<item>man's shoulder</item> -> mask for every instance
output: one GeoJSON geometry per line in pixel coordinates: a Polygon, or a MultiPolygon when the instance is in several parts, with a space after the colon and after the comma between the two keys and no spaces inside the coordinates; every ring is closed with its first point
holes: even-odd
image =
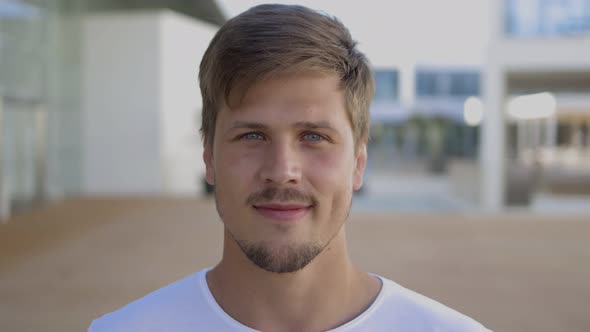
{"type": "Polygon", "coordinates": [[[124,306],[93,321],[88,331],[91,332],[100,332],[107,331],[111,332],[126,331],[153,331],[171,328],[170,323],[181,321],[187,317],[194,316],[195,311],[199,306],[203,306],[205,301],[198,301],[202,292],[200,288],[201,278],[206,271],[203,270],[166,286],[144,296],[124,306]]]}
{"type": "Polygon", "coordinates": [[[382,278],[383,282],[383,290],[380,301],[378,310],[383,314],[378,316],[380,316],[390,323],[395,326],[403,326],[405,331],[449,331],[460,332],[489,331],[478,322],[471,318],[432,299],[406,288],[386,278],[382,278]]]}

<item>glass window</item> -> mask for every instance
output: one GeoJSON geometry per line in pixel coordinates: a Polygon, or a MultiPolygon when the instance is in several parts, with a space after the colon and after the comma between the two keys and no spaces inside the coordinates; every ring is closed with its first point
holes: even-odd
{"type": "Polygon", "coordinates": [[[450,79],[451,80],[450,87],[450,95],[457,96],[474,96],[479,95],[479,75],[476,73],[471,73],[468,72],[464,73],[452,73],[450,79]]]}
{"type": "Polygon", "coordinates": [[[438,90],[437,86],[440,85],[437,81],[437,73],[430,71],[418,71],[416,75],[416,94],[419,96],[432,96],[437,95],[438,90]]]}
{"type": "Polygon", "coordinates": [[[452,96],[463,97],[479,95],[480,90],[479,83],[479,73],[476,71],[470,71],[464,70],[460,71],[450,70],[422,70],[417,70],[416,77],[416,95],[421,97],[444,96],[452,96]]]}
{"type": "Polygon", "coordinates": [[[375,84],[376,82],[375,100],[390,100],[394,101],[398,100],[399,94],[399,83],[398,72],[394,70],[375,70],[375,84]]]}
{"type": "Polygon", "coordinates": [[[504,26],[505,32],[508,36],[528,37],[541,36],[553,36],[574,35],[584,33],[590,33],[590,0],[505,0],[504,26]]]}

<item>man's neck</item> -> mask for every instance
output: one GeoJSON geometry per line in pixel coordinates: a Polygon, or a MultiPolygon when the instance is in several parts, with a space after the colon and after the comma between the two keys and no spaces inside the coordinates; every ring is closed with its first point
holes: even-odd
{"type": "Polygon", "coordinates": [[[330,243],[308,266],[294,273],[274,273],[266,271],[254,265],[241,253],[236,256],[236,250],[240,250],[236,243],[226,236],[222,261],[207,274],[207,281],[212,294],[220,306],[233,318],[245,325],[258,330],[287,331],[324,331],[346,323],[364,311],[375,299],[381,286],[380,281],[355,268],[349,258],[345,240],[344,227],[330,243]]]}

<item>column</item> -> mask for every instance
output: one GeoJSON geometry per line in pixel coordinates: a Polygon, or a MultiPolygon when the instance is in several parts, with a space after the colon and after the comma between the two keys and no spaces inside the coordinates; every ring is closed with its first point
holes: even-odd
{"type": "Polygon", "coordinates": [[[505,88],[505,79],[503,70],[497,65],[491,64],[485,76],[484,93],[484,99],[485,111],[484,120],[482,124],[480,160],[481,178],[481,196],[484,209],[489,212],[499,212],[504,208],[505,202],[505,119],[504,111],[505,88]]]}

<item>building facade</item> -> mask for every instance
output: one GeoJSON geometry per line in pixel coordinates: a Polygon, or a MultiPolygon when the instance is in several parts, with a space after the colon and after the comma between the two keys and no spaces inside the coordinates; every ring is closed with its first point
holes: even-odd
{"type": "Polygon", "coordinates": [[[7,0],[0,3],[0,217],[6,217],[12,212],[29,208],[49,199],[77,195],[146,193],[151,194],[196,192],[200,182],[199,165],[188,169],[171,165],[194,162],[187,156],[192,147],[200,145],[196,130],[200,104],[197,80],[198,66],[202,52],[218,27],[226,20],[214,1],[129,1],[7,0]],[[177,39],[178,35],[190,40],[191,49],[177,39]],[[182,133],[176,133],[170,127],[179,124],[182,133]],[[192,79],[190,86],[178,87],[187,83],[188,74],[192,79]]]}
{"type": "Polygon", "coordinates": [[[585,174],[569,174],[569,170],[559,171],[566,162],[581,168],[587,167],[586,155],[588,119],[590,111],[590,0],[505,0],[491,3],[491,37],[487,63],[485,67],[483,92],[486,114],[483,124],[481,154],[481,192],[484,205],[489,211],[499,211],[514,201],[528,201],[517,196],[529,195],[539,180],[579,182],[589,176],[585,174]],[[528,96],[529,103],[516,102],[516,98],[528,96]],[[551,178],[552,172],[560,172],[564,175],[551,178]],[[527,105],[520,112],[515,105],[527,105]],[[546,176],[538,177],[540,171],[546,176]]]}

